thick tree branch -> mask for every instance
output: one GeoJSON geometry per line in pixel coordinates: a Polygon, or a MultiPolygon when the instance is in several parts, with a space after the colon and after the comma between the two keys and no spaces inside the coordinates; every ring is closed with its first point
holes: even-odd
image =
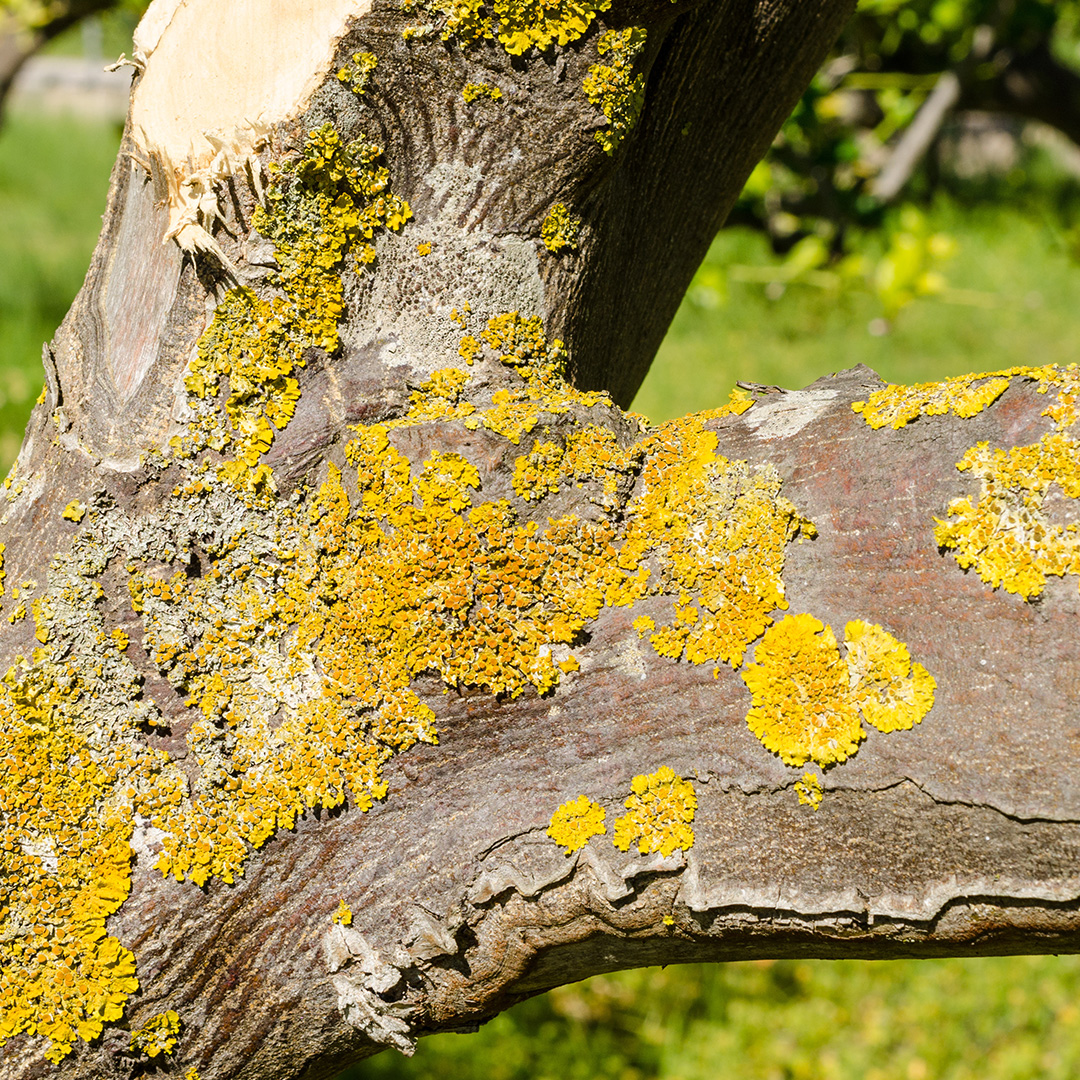
{"type": "MultiPolygon", "coordinates": [[[[1075,371],[1046,367],[900,393],[860,367],[800,392],[739,396],[715,411],[649,430],[589,386],[605,380],[629,397],[693,263],[679,248],[702,243],[778,123],[849,9],[845,3],[627,3],[563,34],[512,11],[473,23],[438,2],[404,14],[396,3],[313,3],[308,30],[334,45],[295,102],[248,92],[244,112],[181,158],[170,149],[186,124],[203,138],[207,86],[176,58],[197,56],[222,80],[266,66],[258,20],[236,17],[233,36],[167,37],[222,17],[212,0],[154,5],[138,40],[146,67],[134,99],[185,102],[129,126],[87,283],[45,357],[47,386],[3,502],[5,678],[0,683],[0,1032],[7,1078],[129,1076],[154,1067],[205,1079],[324,1077],[349,1060],[438,1031],[466,1029],[519,999],[571,979],[632,964],[756,956],[891,956],[1076,948],[1080,809],[1071,783],[1076,699],[1075,371]],[[693,224],[670,208],[686,196],[693,224]]],[[[289,42],[273,87],[294,86],[286,60],[322,50],[322,39],[289,42]]]]}

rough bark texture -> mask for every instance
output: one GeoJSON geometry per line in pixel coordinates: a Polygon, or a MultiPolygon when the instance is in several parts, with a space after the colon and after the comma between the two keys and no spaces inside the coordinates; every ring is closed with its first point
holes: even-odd
{"type": "MultiPolygon", "coordinates": [[[[851,10],[845,1],[615,3],[611,27],[646,27],[647,44],[632,70],[647,74],[642,120],[610,157],[594,136],[610,129],[583,93],[606,22],[564,47],[513,57],[489,40],[464,50],[437,37],[401,38],[421,18],[380,3],[342,40],[335,67],[301,119],[273,131],[262,159],[295,163],[262,183],[242,172],[220,187],[222,255],[260,302],[277,295],[270,271],[288,260],[251,226],[261,187],[294,192],[304,176],[295,159],[322,125],[381,145],[394,192],[410,201],[413,221],[377,236],[373,269],[332,268],[346,280],[337,341],[304,346],[298,399],[258,463],[272,467],[276,496],[253,467],[233,473],[241,435],[170,456],[167,440],[223,412],[191,387],[193,349],[237,296],[222,262],[159,243],[169,219],[138,159],[120,154],[99,246],[82,292],[46,356],[47,391],[32,420],[1,519],[5,561],[3,732],[69,730],[88,763],[120,743],[170,757],[162,772],[196,787],[216,767],[225,786],[244,773],[228,741],[262,719],[271,733],[311,702],[309,683],[331,679],[317,634],[308,663],[267,619],[268,652],[299,664],[265,718],[234,715],[246,693],[266,693],[266,671],[214,691],[207,670],[180,677],[162,618],[193,619],[214,599],[218,573],[253,583],[244,600],[258,613],[278,569],[308,609],[329,611],[349,582],[340,537],[368,506],[370,547],[435,520],[463,536],[460,499],[517,521],[459,557],[479,570],[565,528],[540,566],[578,559],[584,574],[536,603],[566,606],[565,627],[514,667],[453,679],[439,666],[410,671],[416,746],[364,718],[385,708],[379,685],[346,735],[387,748],[374,804],[351,778],[344,807],[325,797],[248,854],[232,884],[225,870],[178,884],[154,867],[170,839],[119,790],[130,890],[105,927],[135,957],[139,990],[123,993],[124,1016],[51,1065],[25,1027],[4,1045],[0,1076],[129,1077],[152,1067],[209,1080],[328,1076],[349,1061],[430,1032],[467,1029],[525,996],[597,972],[646,963],[767,956],[881,957],[1075,949],[1080,941],[1080,794],[1071,774],[1077,739],[1076,565],[1024,599],[960,568],[933,532],[954,498],[980,490],[955,464],[979,441],[1003,448],[1037,443],[1076,380],[1068,371],[1016,373],[956,415],[938,415],[932,392],[906,426],[873,430],[851,407],[882,387],[865,367],[649,434],[611,405],[559,382],[556,349],[507,340],[535,315],[570,347],[570,381],[628,402],[714,229],[851,10]],[[748,728],[747,664],[766,666],[762,630],[786,626],[786,610],[841,629],[856,619],[884,630],[937,680],[936,703],[915,730],[861,732],[862,747],[814,749],[823,800],[748,728]],[[634,780],[664,766],[694,786],[693,838],[667,851],[618,850],[609,838],[634,780]],[[654,648],[647,626],[708,619],[700,575],[732,573],[735,589],[713,603],[721,632],[741,625],[743,601],[766,604],[730,656],[654,648]],[[607,811],[609,832],[569,856],[546,832],[556,808],[584,793],[607,811]],[[363,476],[397,453],[411,464],[416,508],[380,519],[391,497],[363,476]],[[582,218],[578,247],[553,253],[538,240],[553,203],[582,218]],[[508,437],[491,392],[536,405],[535,427],[508,437]],[[169,1053],[147,1054],[147,1023],[174,1010],[181,1025],[169,1053]],[[529,482],[520,464],[542,439],[557,442],[555,474],[529,482]],[[239,565],[262,520],[297,542],[239,565]],[[362,51],[378,59],[363,95],[334,74],[362,51]],[[606,448],[577,470],[557,471],[586,431],[606,448]],[[746,540],[725,549],[711,531],[762,519],[746,540]],[[621,582],[588,608],[586,572],[621,582]],[[499,86],[504,100],[463,101],[468,82],[499,86]],[[456,365],[469,380],[460,397],[437,389],[456,365]],[[476,364],[465,369],[458,350],[465,332],[476,335],[476,364]],[[634,592],[623,577],[641,569],[656,589],[634,592]],[[423,706],[433,710],[439,743],[422,733],[423,706]],[[288,579],[294,557],[314,568],[288,579]],[[434,453],[446,472],[422,472],[434,453]]],[[[1078,485],[1061,463],[1077,453],[1068,442],[1039,514],[1069,526],[1078,485]]],[[[20,859],[37,874],[52,857],[31,816],[20,859]]],[[[419,546],[375,591],[387,593],[439,554],[419,546]]],[[[1,947],[47,935],[17,921],[8,898],[1,947]]],[[[5,807],[42,780],[33,772],[16,786],[6,744],[5,807]]],[[[480,587],[454,634],[464,643],[487,601],[480,587]]],[[[257,800],[285,766],[247,773],[257,800]]],[[[358,653],[383,647],[360,625],[358,653]]],[[[522,639],[538,616],[522,608],[522,639]]],[[[842,712],[848,675],[834,685],[842,712]]],[[[246,616],[224,611],[225,630],[246,616]]]]}

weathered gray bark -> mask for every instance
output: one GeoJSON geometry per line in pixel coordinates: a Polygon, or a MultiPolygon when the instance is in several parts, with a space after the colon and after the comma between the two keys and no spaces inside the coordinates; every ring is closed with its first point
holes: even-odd
{"type": "MultiPolygon", "coordinates": [[[[889,956],[1073,950],[1080,944],[1080,792],[1073,781],[1080,669],[1075,578],[1053,579],[1037,603],[992,588],[938,549],[932,530],[954,496],[977,489],[954,465],[979,440],[1006,447],[1038,440],[1048,399],[1020,379],[974,419],[929,415],[900,430],[873,431],[850,407],[881,384],[860,367],[804,391],[766,395],[748,411],[706,420],[725,459],[776,470],[786,496],[818,527],[816,540],[787,545],[783,576],[790,613],[811,613],[838,630],[851,619],[884,625],[938,681],[936,705],[915,731],[869,735],[856,758],[826,773],[825,800],[816,812],[795,799],[796,773],[763,747],[746,727],[750,693],[730,665],[677,662],[658,654],[630,623],[644,612],[663,620],[673,598],[660,592],[634,607],[604,606],[571,644],[582,665],[549,694],[509,697],[419,673],[411,687],[436,713],[439,745],[416,744],[383,765],[389,792],[369,810],[312,811],[250,854],[236,883],[178,884],[152,867],[161,840],[137,821],[131,893],[106,927],[135,956],[140,984],[121,1022],[51,1066],[40,1039],[19,1033],[4,1046],[0,1077],[124,1077],[148,1063],[130,1050],[130,1032],[171,1008],[184,1023],[172,1056],[152,1059],[178,1077],[194,1066],[203,1079],[325,1077],[349,1061],[430,1032],[467,1029],[525,996],[597,972],[646,963],[767,956],[889,956]],[[545,834],[555,807],[585,792],[618,816],[632,778],[666,765],[695,784],[694,844],[667,857],[618,852],[605,837],[569,857],[545,834]],[[329,921],[340,898],[353,910],[348,931],[329,921]]],[[[571,381],[629,401],[714,230],[851,10],[847,0],[615,1],[613,23],[647,27],[645,108],[639,124],[612,157],[593,138],[603,119],[579,90],[597,55],[598,30],[548,54],[513,58],[487,41],[465,52],[434,37],[402,41],[401,29],[416,22],[387,2],[354,23],[304,117],[273,132],[263,159],[283,159],[322,123],[383,145],[394,192],[409,199],[415,217],[400,237],[379,241],[375,273],[348,276],[339,350],[308,350],[297,411],[265,456],[281,490],[309,503],[356,426],[403,416],[415,385],[456,362],[462,329],[447,314],[469,302],[475,329],[503,311],[539,315],[569,345],[571,381]],[[583,219],[579,250],[552,257],[538,243],[541,223],[556,200],[583,219]],[[333,73],[362,49],[379,59],[374,81],[359,99],[333,73]],[[473,80],[500,86],[504,102],[465,106],[460,87],[473,80]]],[[[92,529],[114,546],[93,577],[104,593],[81,614],[131,637],[126,656],[144,681],[131,709],[153,702],[164,722],[138,736],[195,780],[199,771],[185,741],[196,714],[143,646],[145,627],[128,596],[126,563],[197,584],[226,563],[212,520],[202,520],[166,559],[167,505],[193,466],[139,456],[184,429],[184,370],[229,282],[218,260],[159,243],[169,221],[140,163],[123,152],[117,163],[102,237],[81,294],[46,356],[47,395],[33,417],[0,529],[8,584],[50,580],[49,664],[78,663],[78,626],[62,625],[67,551],[92,529]],[[83,523],[61,517],[73,499],[91,508],[83,523]]],[[[509,499],[521,522],[573,513],[620,528],[633,518],[651,448],[630,468],[601,515],[588,479],[534,504],[519,497],[510,477],[535,436],[561,438],[602,419],[625,448],[632,426],[613,407],[552,412],[517,445],[484,426],[419,421],[392,434],[416,474],[432,452],[459,452],[480,468],[482,499],[509,499]]],[[[241,174],[221,186],[226,221],[215,239],[243,281],[269,296],[267,245],[250,229],[256,196],[241,174]]],[[[34,620],[0,621],[7,662],[36,648],[34,620]]],[[[479,386],[500,385],[489,357],[471,371],[479,386]]],[[[104,686],[88,715],[117,711],[104,686]]]]}

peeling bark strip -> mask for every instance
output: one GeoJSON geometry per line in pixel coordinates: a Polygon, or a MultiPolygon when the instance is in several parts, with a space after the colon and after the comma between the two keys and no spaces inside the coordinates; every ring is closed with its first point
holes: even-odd
{"type": "Polygon", "coordinates": [[[388,1045],[406,1052],[427,1032],[467,1029],[524,996],[594,972],[641,963],[770,955],[879,956],[1076,948],[1080,811],[1072,782],[1077,692],[1076,368],[1024,368],[905,390],[857,368],[800,392],[747,396],[655,429],[623,410],[710,235],[847,13],[847,4],[594,0],[321,4],[292,5],[269,31],[240,3],[216,39],[245,45],[203,79],[197,45],[227,10],[198,0],[157,0],[141,29],[133,114],[88,281],[45,358],[47,386],[4,494],[2,606],[7,675],[0,681],[0,1076],[121,1077],[152,1067],[189,1079],[319,1076],[388,1045]]]}

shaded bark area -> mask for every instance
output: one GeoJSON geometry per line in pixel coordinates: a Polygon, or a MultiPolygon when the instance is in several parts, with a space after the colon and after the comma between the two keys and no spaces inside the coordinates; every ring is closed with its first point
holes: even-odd
{"type": "MultiPolygon", "coordinates": [[[[776,472],[798,513],[816,523],[817,538],[787,545],[783,579],[788,612],[813,614],[839,632],[852,619],[883,625],[938,681],[935,707],[915,730],[869,734],[853,758],[823,773],[824,802],[814,811],[795,795],[800,773],[766,750],[746,726],[751,694],[732,665],[676,661],[657,652],[633,623],[678,601],[673,587],[630,607],[601,606],[572,646],[578,660],[546,694],[497,695],[421,672],[410,687],[437,717],[439,743],[415,745],[384,764],[388,792],[369,809],[312,810],[250,855],[236,883],[178,884],[153,868],[161,841],[136,822],[131,893],[107,926],[137,957],[139,985],[122,1022],[52,1067],[38,1041],[19,1035],[3,1048],[4,1078],[139,1076],[150,1064],[131,1052],[131,1032],[171,1008],[184,1020],[169,1076],[196,1067],[203,1080],[327,1077],[347,1062],[432,1032],[466,1030],[520,999],[570,980],[635,964],[773,956],[896,957],[1080,948],[1080,789],[1074,779],[1080,661],[1073,646],[1080,603],[1074,578],[1052,579],[1037,603],[992,588],[937,547],[932,529],[953,498],[978,488],[955,464],[978,441],[1008,447],[1035,442],[1047,428],[1045,395],[1020,378],[973,419],[928,415],[900,430],[872,431],[852,409],[882,384],[860,367],[801,391],[764,394],[748,410],[702,420],[724,459],[776,472]],[[546,835],[555,808],[585,792],[616,819],[636,777],[665,765],[694,784],[694,844],[666,855],[619,850],[604,836],[569,856],[546,835]],[[330,913],[347,898],[352,925],[334,925],[330,913]]],[[[639,125],[613,158],[593,138],[603,121],[579,90],[597,57],[597,31],[553,55],[514,58],[487,41],[465,51],[434,36],[406,42],[397,4],[377,5],[341,42],[334,69],[301,118],[272,131],[263,163],[294,160],[309,132],[329,122],[346,140],[365,136],[382,146],[394,191],[408,198],[415,217],[400,236],[379,240],[375,273],[347,271],[339,349],[308,349],[296,412],[264,456],[279,484],[276,504],[307,506],[357,425],[403,417],[432,373],[460,363],[461,334],[511,310],[539,316],[571,345],[573,381],[630,397],[709,236],[851,8],[848,3],[663,3],[620,7],[619,16],[648,27],[646,106],[639,125]],[[542,220],[558,200],[584,219],[579,250],[556,257],[538,242],[542,220]],[[366,49],[379,59],[373,84],[359,97],[334,76],[338,67],[366,49]],[[463,83],[495,83],[505,102],[467,106],[463,83]]],[[[183,375],[218,302],[235,283],[215,260],[160,245],[168,216],[139,162],[123,152],[115,169],[103,234],[83,290],[46,356],[47,395],[34,414],[0,524],[8,583],[56,578],[82,527],[164,529],[164,505],[193,477],[179,461],[155,465],[141,455],[188,429],[183,375]],[[62,512],[76,499],[92,505],[88,526],[62,512]]],[[[475,464],[485,500],[507,502],[523,522],[630,520],[647,460],[628,469],[603,513],[579,483],[530,502],[511,479],[534,440],[432,419],[395,431],[395,448],[417,469],[436,451],[475,464]]],[[[193,777],[199,768],[184,744],[196,712],[147,647],[120,546],[93,578],[103,592],[91,608],[130,639],[125,651],[165,722],[145,735],[193,777]]],[[[252,226],[258,194],[240,173],[221,186],[218,243],[253,296],[272,296],[274,257],[252,226]]],[[[562,438],[602,423],[623,449],[634,425],[612,406],[579,404],[539,420],[534,436],[562,438]]],[[[216,561],[195,545],[157,568],[184,583],[211,577],[216,561]]],[[[31,617],[0,621],[8,663],[44,644],[31,617]]],[[[492,359],[471,370],[479,389],[512,385],[492,359]]]]}

